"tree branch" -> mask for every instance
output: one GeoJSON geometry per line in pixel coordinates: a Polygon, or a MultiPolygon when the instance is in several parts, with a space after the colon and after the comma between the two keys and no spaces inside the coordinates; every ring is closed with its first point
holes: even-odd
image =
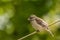
{"type": "MultiPolygon", "coordinates": [[[[24,37],[17,39],[19,40],[23,40],[25,38],[35,34],[40,31],[35,31],[25,36],[22,36],[24,37]]],[[[50,26],[51,26],[56,23],[60,22],[60,20],[56,21],[49,25],[50,26]]]]}
{"type": "Polygon", "coordinates": [[[27,37],[28,37],[37,33],[37,31],[35,31],[23,37],[18,39],[18,40],[22,40],[27,37]]]}

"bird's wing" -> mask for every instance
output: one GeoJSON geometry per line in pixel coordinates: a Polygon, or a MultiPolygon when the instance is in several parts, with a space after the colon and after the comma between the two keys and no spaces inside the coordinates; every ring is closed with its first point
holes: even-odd
{"type": "Polygon", "coordinates": [[[36,19],[37,24],[41,25],[43,27],[47,27],[48,26],[46,22],[44,20],[36,18],[35,21],[36,19]]]}

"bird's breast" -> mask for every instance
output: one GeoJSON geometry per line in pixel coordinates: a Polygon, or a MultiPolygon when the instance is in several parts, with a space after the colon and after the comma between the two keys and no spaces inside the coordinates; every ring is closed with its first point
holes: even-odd
{"type": "Polygon", "coordinates": [[[35,30],[39,30],[39,31],[43,29],[39,24],[36,24],[38,23],[34,20],[35,21],[31,21],[31,23],[33,27],[35,30]]]}

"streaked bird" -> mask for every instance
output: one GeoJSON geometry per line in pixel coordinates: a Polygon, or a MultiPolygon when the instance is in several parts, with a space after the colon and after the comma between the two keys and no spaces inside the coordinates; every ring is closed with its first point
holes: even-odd
{"type": "Polygon", "coordinates": [[[31,15],[28,19],[31,23],[33,27],[36,31],[40,31],[45,30],[47,31],[54,37],[53,33],[52,33],[48,27],[49,26],[48,23],[47,23],[42,19],[33,14],[34,15],[31,15]]]}

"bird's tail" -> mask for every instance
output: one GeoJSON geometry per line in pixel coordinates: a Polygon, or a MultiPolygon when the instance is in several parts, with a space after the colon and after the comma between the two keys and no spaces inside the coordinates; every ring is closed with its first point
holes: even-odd
{"type": "Polygon", "coordinates": [[[53,33],[49,30],[47,30],[52,36],[53,37],[54,37],[53,33]]]}

